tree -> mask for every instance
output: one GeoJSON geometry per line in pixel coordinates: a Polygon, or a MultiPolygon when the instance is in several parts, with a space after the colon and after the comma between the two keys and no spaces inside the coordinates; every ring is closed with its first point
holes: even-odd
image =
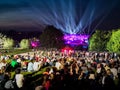
{"type": "Polygon", "coordinates": [[[28,49],[30,47],[30,43],[28,39],[22,39],[20,43],[20,47],[23,49],[28,49]]]}
{"type": "Polygon", "coordinates": [[[111,35],[111,31],[106,31],[96,30],[96,32],[90,37],[89,42],[89,50],[94,51],[106,51],[106,45],[109,40],[111,35]]]}
{"type": "Polygon", "coordinates": [[[56,27],[51,26],[47,26],[40,36],[40,43],[42,47],[51,48],[61,48],[64,44],[64,42],[62,38],[63,38],[63,34],[60,30],[55,28],[56,27]]]}
{"type": "Polygon", "coordinates": [[[14,40],[10,38],[5,38],[3,45],[3,48],[6,49],[12,49],[14,45],[14,40]]]}
{"type": "Polygon", "coordinates": [[[6,35],[5,35],[1,33],[0,34],[0,48],[3,48],[3,45],[6,38],[7,38],[6,35]]]}
{"type": "Polygon", "coordinates": [[[114,29],[112,32],[112,33],[111,37],[108,43],[107,44],[107,50],[111,52],[120,52],[120,30],[115,31],[114,29]]]}

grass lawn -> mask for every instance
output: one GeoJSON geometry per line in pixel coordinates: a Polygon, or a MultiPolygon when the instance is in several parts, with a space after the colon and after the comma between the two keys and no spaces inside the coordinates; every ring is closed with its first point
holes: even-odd
{"type": "Polygon", "coordinates": [[[1,55],[13,55],[17,54],[24,53],[32,51],[31,49],[22,49],[18,48],[16,49],[0,49],[1,55]]]}
{"type": "MultiPolygon", "coordinates": [[[[25,87],[29,88],[29,90],[32,90],[37,86],[41,84],[41,81],[43,73],[46,69],[48,67],[44,67],[46,68],[43,68],[40,70],[36,72],[26,72],[24,71],[20,72],[24,75],[25,81],[25,87]]],[[[11,78],[12,80],[15,74],[15,71],[14,71],[12,72],[11,73],[11,78]]]]}

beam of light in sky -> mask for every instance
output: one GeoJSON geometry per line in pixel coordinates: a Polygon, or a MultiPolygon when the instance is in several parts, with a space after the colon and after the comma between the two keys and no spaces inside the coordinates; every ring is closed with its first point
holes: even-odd
{"type": "Polygon", "coordinates": [[[0,20],[1,20],[0,24],[3,25],[7,24],[5,25],[20,25],[22,26],[23,24],[27,26],[28,25],[38,27],[44,27],[47,25],[52,25],[57,28],[61,30],[62,30],[63,33],[74,34],[80,33],[91,34],[95,29],[103,20],[109,13],[112,9],[114,6],[116,2],[113,0],[109,0],[109,2],[105,2],[104,0],[34,0],[13,0],[13,2],[10,2],[10,0],[2,0],[4,1],[0,2],[1,8],[0,12],[1,12],[0,16],[0,20]],[[99,18],[98,22],[92,29],[91,27],[94,21],[98,19],[99,18]],[[3,7],[4,4],[4,9],[3,7]],[[16,10],[14,9],[17,8],[16,10]],[[8,24],[11,23],[13,24],[8,24]],[[3,24],[2,24],[1,23],[2,22],[3,24]],[[4,12],[6,13],[3,13],[4,12]],[[17,21],[17,24],[16,23],[17,21]],[[2,21],[3,20],[3,22],[2,21]]]}
{"type": "Polygon", "coordinates": [[[102,2],[102,0],[101,1],[99,0],[98,1],[94,0],[86,0],[89,2],[86,2],[85,6],[83,6],[85,2],[83,0],[79,0],[79,3],[78,0],[58,0],[57,2],[54,0],[49,0],[49,2],[48,2],[44,0],[39,3],[34,3],[35,5],[31,4],[32,8],[31,8],[34,12],[36,16],[40,22],[41,22],[47,25],[52,25],[61,30],[65,33],[73,34],[80,33],[84,33],[91,34],[91,32],[93,32],[90,27],[91,27],[91,25],[94,21],[95,20],[100,17],[105,13],[106,13],[106,16],[111,9],[112,9],[113,5],[107,3],[107,4],[102,2]],[[34,6],[36,5],[36,7],[34,6]],[[102,8],[101,6],[102,4],[102,8]]]}

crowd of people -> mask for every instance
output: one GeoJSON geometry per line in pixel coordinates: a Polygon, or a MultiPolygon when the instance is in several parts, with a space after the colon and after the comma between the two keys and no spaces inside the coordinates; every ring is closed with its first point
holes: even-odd
{"type": "Polygon", "coordinates": [[[61,52],[61,51],[56,49],[54,50],[35,50],[35,51],[24,54],[9,56],[1,56],[0,67],[0,90],[28,90],[28,89],[25,85],[25,80],[26,80],[24,76],[21,72],[34,72],[32,73],[39,71],[43,68],[47,68],[46,69],[42,74],[40,81],[33,86],[31,88],[29,85],[29,90],[98,90],[115,90],[120,89],[120,56],[116,53],[102,52],[84,51],[80,51],[78,50],[61,52]],[[10,73],[11,71],[15,71],[15,75],[13,79],[11,81],[10,77],[10,73]],[[9,63],[8,65],[7,60],[11,59],[12,56],[12,60],[9,63]]]}

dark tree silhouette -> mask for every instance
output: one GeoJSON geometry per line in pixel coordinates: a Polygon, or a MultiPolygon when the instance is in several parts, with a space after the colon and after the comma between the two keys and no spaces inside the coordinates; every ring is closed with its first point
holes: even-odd
{"type": "Polygon", "coordinates": [[[47,48],[62,48],[60,47],[64,46],[64,40],[62,39],[64,34],[61,32],[61,30],[54,28],[56,27],[51,26],[47,26],[45,29],[44,31],[43,29],[42,35],[41,33],[40,38],[41,46],[47,48]]]}

